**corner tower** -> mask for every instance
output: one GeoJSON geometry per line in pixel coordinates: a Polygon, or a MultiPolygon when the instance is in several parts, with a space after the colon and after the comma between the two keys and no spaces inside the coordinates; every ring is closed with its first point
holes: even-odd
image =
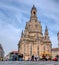
{"type": "Polygon", "coordinates": [[[49,36],[49,34],[47,26],[46,25],[44,36],[44,42],[43,40],[44,44],[44,47],[43,45],[44,50],[44,54],[48,55],[48,57],[51,57],[52,53],[51,48],[52,50],[52,46],[49,36]]]}
{"type": "Polygon", "coordinates": [[[45,39],[48,40],[49,40],[49,34],[47,26],[46,25],[45,34],[45,39]]]}

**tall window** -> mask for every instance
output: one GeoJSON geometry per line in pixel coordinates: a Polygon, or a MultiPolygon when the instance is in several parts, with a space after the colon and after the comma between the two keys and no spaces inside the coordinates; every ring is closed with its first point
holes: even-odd
{"type": "Polygon", "coordinates": [[[45,44],[44,46],[44,54],[45,52],[45,44]]]}
{"type": "Polygon", "coordinates": [[[32,43],[30,46],[30,54],[32,57],[32,43]]]}

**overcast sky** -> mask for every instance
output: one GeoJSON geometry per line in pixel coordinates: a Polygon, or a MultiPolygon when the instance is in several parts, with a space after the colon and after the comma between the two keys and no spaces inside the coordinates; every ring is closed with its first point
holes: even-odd
{"type": "Polygon", "coordinates": [[[19,39],[20,41],[21,31],[24,30],[26,22],[30,19],[30,12],[33,5],[34,4],[36,6],[37,10],[37,16],[39,21],[41,21],[42,29],[43,34],[46,26],[47,25],[49,33],[50,38],[52,43],[52,47],[58,47],[57,32],[58,34],[59,28],[59,0],[0,0],[0,42],[2,45],[5,52],[5,55],[9,53],[11,51],[19,49],[18,48],[18,46],[17,46],[19,39]]]}

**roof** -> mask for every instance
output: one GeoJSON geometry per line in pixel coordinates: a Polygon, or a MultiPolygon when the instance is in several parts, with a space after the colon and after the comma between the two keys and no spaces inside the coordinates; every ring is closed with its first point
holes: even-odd
{"type": "Polygon", "coordinates": [[[52,48],[52,51],[58,51],[59,49],[57,48],[52,48]]]}
{"type": "Polygon", "coordinates": [[[13,51],[9,53],[14,53],[14,54],[19,52],[17,51],[13,51]]]}
{"type": "Polygon", "coordinates": [[[58,31],[57,36],[59,33],[58,31]]]}
{"type": "Polygon", "coordinates": [[[33,9],[37,10],[36,9],[35,5],[34,4],[32,8],[33,9]]]}
{"type": "Polygon", "coordinates": [[[2,45],[0,43],[0,47],[2,50],[2,45]]]}

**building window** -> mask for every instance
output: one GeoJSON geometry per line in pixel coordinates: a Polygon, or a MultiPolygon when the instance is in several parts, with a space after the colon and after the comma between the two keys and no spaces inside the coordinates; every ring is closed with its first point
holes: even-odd
{"type": "Polygon", "coordinates": [[[44,47],[44,54],[45,52],[45,45],[44,47]]]}

